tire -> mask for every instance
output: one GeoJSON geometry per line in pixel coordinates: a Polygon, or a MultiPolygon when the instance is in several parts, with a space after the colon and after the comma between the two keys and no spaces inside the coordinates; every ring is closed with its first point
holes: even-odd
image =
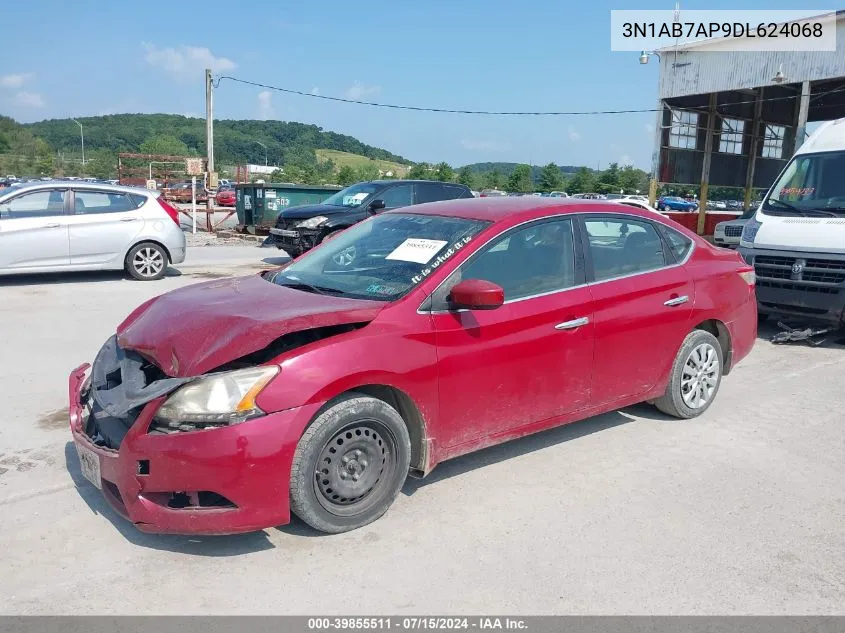
{"type": "Polygon", "coordinates": [[[310,526],[325,533],[341,533],[362,527],[381,517],[393,503],[406,479],[410,464],[411,447],[407,427],[397,411],[382,400],[353,393],[318,415],[299,440],[293,459],[290,483],[291,511],[310,526]]]}
{"type": "Polygon", "coordinates": [[[166,250],[161,246],[152,242],[142,242],[131,249],[125,259],[125,270],[133,279],[144,281],[152,281],[160,279],[165,275],[169,260],[166,250]]]}
{"type": "Polygon", "coordinates": [[[718,340],[711,334],[703,330],[695,330],[687,335],[677,355],[672,367],[669,383],[664,395],[654,401],[654,405],[663,413],[681,419],[691,419],[704,413],[714,401],[719,389],[724,365],[723,354],[718,340]]]}

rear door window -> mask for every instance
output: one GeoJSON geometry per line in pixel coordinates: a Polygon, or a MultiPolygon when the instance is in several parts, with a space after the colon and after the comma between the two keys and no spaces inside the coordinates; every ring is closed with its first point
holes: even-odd
{"type": "Polygon", "coordinates": [[[655,227],[649,222],[615,216],[591,216],[584,220],[593,266],[595,282],[656,270],[667,265],[667,261],[663,243],[655,227]]]}
{"type": "Polygon", "coordinates": [[[413,204],[413,185],[409,183],[405,184],[401,184],[390,187],[380,194],[376,194],[376,197],[384,201],[386,209],[391,209],[401,207],[409,206],[413,204]]]}
{"type": "Polygon", "coordinates": [[[74,214],[79,215],[116,213],[130,211],[139,207],[138,200],[142,196],[131,196],[127,194],[99,191],[87,191],[75,190],[74,210],[74,214]]]}
{"type": "Polygon", "coordinates": [[[661,230],[669,245],[670,252],[676,262],[679,263],[685,259],[690,251],[693,243],[691,239],[675,230],[665,226],[660,226],[661,230]]]}

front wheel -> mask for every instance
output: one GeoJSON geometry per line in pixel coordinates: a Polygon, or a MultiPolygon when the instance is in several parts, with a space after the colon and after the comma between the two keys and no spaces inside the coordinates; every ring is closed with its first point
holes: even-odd
{"type": "Polygon", "coordinates": [[[720,385],[723,369],[723,356],[720,342],[711,334],[703,330],[693,330],[685,339],[672,366],[669,383],[663,396],[654,401],[654,405],[661,411],[676,418],[687,419],[697,417],[706,411],[714,400],[720,385]]]}
{"type": "Polygon", "coordinates": [[[125,263],[125,269],[130,276],[137,280],[150,281],[162,278],[165,274],[169,258],[164,248],[157,244],[150,242],[144,242],[133,247],[126,256],[125,263]]]}
{"type": "Polygon", "coordinates": [[[290,485],[291,510],[302,520],[315,529],[329,533],[339,533],[359,528],[376,520],[386,512],[400,491],[409,470],[411,448],[407,427],[398,412],[384,401],[361,394],[352,394],[318,415],[299,440],[292,465],[290,485]]]}

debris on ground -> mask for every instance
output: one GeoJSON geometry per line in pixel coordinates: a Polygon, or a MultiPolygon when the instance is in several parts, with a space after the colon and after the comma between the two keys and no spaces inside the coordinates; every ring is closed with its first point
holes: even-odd
{"type": "Polygon", "coordinates": [[[781,322],[776,323],[783,331],[776,334],[771,338],[771,342],[777,344],[797,342],[805,342],[814,346],[818,346],[824,343],[826,339],[824,338],[819,339],[818,337],[823,336],[835,330],[837,328],[820,328],[806,327],[802,329],[793,328],[781,322]]]}
{"type": "Polygon", "coordinates": [[[204,231],[195,233],[186,230],[186,242],[188,247],[194,247],[237,246],[253,247],[257,245],[257,241],[255,236],[243,236],[230,232],[209,233],[204,231]],[[252,239],[243,239],[247,237],[252,239]]]}

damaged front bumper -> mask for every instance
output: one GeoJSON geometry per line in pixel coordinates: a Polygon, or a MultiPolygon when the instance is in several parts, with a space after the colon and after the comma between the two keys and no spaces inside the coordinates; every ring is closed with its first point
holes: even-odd
{"type": "Polygon", "coordinates": [[[304,229],[298,228],[294,229],[282,228],[277,226],[269,230],[270,235],[266,239],[264,243],[265,246],[273,245],[280,249],[285,250],[291,257],[296,257],[316,246],[320,241],[322,233],[319,229],[304,229]]]}
{"type": "Polygon", "coordinates": [[[290,469],[296,445],[306,426],[320,407],[319,403],[274,413],[239,424],[215,429],[165,434],[150,432],[153,415],[167,396],[159,396],[137,408],[127,431],[116,448],[109,447],[97,431],[98,421],[91,416],[96,407],[92,394],[90,365],[84,363],[69,376],[69,420],[83,475],[102,491],[105,499],[117,512],[144,532],[188,534],[228,534],[254,531],[288,523],[290,519],[289,496],[290,469]]]}

